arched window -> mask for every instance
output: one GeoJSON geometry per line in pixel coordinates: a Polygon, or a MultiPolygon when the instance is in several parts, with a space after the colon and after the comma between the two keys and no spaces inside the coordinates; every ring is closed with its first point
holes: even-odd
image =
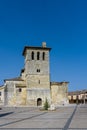
{"type": "Polygon", "coordinates": [[[45,52],[43,52],[42,55],[42,59],[45,60],[45,52]]]}
{"type": "Polygon", "coordinates": [[[40,58],[40,52],[37,52],[37,60],[41,59],[40,58]]]}
{"type": "Polygon", "coordinates": [[[31,55],[31,59],[34,60],[34,52],[32,52],[31,55]]]}

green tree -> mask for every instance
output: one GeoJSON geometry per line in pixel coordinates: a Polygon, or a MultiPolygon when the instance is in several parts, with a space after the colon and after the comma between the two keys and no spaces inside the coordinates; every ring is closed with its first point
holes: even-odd
{"type": "Polygon", "coordinates": [[[44,105],[44,109],[47,110],[48,110],[48,109],[50,106],[48,101],[46,97],[46,99],[44,105]]]}

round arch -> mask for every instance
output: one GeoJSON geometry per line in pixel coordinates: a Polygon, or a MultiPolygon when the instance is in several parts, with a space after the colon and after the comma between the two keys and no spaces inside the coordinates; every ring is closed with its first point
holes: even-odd
{"type": "Polygon", "coordinates": [[[42,100],[43,99],[39,98],[37,100],[37,106],[41,106],[42,104],[42,100]]]}

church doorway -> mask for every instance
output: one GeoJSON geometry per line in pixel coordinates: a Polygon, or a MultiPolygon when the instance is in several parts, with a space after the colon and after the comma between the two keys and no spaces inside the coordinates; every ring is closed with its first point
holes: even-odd
{"type": "Polygon", "coordinates": [[[42,100],[43,99],[39,98],[37,100],[37,106],[41,106],[42,104],[42,100]]]}

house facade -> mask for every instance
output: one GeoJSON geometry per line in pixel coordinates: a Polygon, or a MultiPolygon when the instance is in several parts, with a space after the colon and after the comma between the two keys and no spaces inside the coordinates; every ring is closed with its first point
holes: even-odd
{"type": "Polygon", "coordinates": [[[75,91],[71,92],[68,93],[69,103],[72,104],[87,104],[87,90],[83,90],[79,91],[75,91]]]}

